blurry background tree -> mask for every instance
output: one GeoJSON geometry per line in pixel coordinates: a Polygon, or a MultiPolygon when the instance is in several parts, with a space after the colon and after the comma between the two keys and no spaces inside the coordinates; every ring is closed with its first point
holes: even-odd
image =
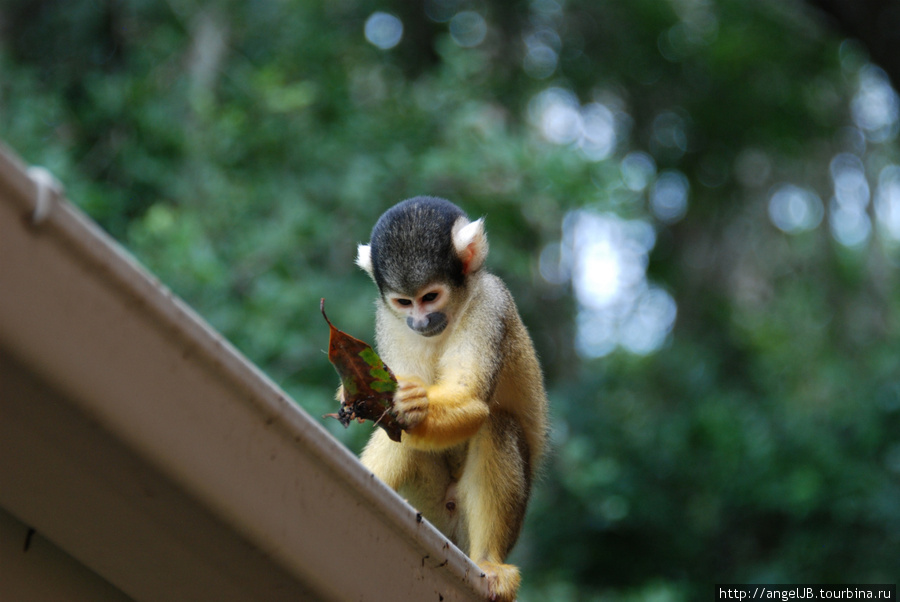
{"type": "MultiPolygon", "coordinates": [[[[522,600],[705,600],[715,582],[894,582],[900,573],[900,169],[897,94],[867,51],[897,78],[896,3],[768,0],[540,0],[494,3],[485,0],[361,1],[259,0],[254,2],[7,0],[0,9],[0,137],[31,162],[47,166],[66,184],[69,195],[316,416],[334,410],[335,375],[324,354],[328,331],[317,310],[319,297],[328,297],[330,316],[342,329],[371,341],[373,285],[352,265],[356,243],[367,240],[373,222],[388,205],[417,193],[446,196],[487,219],[493,250],[488,265],[510,283],[545,365],[553,405],[555,449],[514,557],[526,570],[522,600]]],[[[368,430],[322,423],[355,450],[368,430]]]]}

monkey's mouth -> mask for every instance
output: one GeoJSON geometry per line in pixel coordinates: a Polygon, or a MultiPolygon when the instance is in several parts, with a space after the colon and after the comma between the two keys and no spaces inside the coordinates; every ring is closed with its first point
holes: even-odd
{"type": "Polygon", "coordinates": [[[435,336],[442,333],[448,325],[448,321],[441,321],[434,325],[422,330],[416,330],[417,333],[421,335],[426,337],[430,337],[435,336]]]}

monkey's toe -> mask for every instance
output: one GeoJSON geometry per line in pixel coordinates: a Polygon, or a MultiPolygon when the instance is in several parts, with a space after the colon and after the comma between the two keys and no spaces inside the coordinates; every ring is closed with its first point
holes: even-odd
{"type": "Polygon", "coordinates": [[[512,565],[484,561],[478,563],[485,575],[487,582],[491,600],[498,602],[514,602],[521,580],[520,574],[518,568],[512,565]]]}

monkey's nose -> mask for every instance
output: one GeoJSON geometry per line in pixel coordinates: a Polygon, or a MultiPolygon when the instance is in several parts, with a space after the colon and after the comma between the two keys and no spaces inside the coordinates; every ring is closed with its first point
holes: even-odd
{"type": "Polygon", "coordinates": [[[441,333],[447,327],[448,321],[445,314],[441,312],[433,312],[420,319],[415,319],[411,316],[407,318],[407,325],[417,333],[427,337],[434,336],[441,333]]]}

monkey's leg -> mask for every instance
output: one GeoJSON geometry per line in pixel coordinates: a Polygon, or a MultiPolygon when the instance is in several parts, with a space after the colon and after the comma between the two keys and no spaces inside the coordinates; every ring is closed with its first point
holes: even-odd
{"type": "Polygon", "coordinates": [[[455,543],[459,542],[464,534],[460,532],[453,480],[448,463],[448,453],[424,452],[390,440],[384,431],[380,429],[374,433],[360,457],[361,462],[379,478],[403,497],[437,528],[455,543]]]}
{"type": "Polygon", "coordinates": [[[530,491],[531,479],[528,451],[521,426],[506,414],[492,414],[484,428],[471,440],[464,472],[458,486],[458,494],[466,514],[470,546],[469,555],[484,571],[493,600],[510,602],[514,600],[521,579],[517,567],[502,562],[516,541],[520,532],[530,491]]]}
{"type": "Polygon", "coordinates": [[[391,441],[384,430],[378,428],[372,435],[360,456],[360,461],[380,479],[393,489],[396,490],[412,478],[415,467],[414,460],[410,456],[410,450],[404,445],[391,441]]]}

